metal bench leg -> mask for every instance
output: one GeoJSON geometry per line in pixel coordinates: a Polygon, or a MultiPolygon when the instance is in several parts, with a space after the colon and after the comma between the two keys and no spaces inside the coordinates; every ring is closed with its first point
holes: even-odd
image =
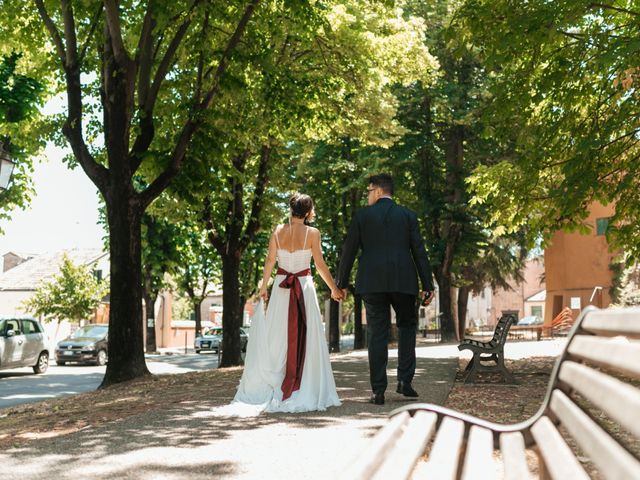
{"type": "Polygon", "coordinates": [[[474,351],[474,356],[469,362],[465,370],[466,374],[464,377],[464,383],[466,384],[470,383],[474,383],[477,375],[478,369],[480,366],[480,354],[475,352],[474,351]]]}
{"type": "Polygon", "coordinates": [[[497,366],[499,370],[502,374],[504,379],[504,383],[510,383],[514,384],[517,383],[513,376],[508,370],[504,364],[504,353],[500,352],[497,356],[497,366]]]}

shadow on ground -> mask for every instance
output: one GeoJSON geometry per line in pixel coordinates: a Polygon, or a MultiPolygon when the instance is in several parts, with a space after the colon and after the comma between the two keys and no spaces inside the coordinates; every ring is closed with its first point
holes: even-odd
{"type": "MultiPolygon", "coordinates": [[[[122,478],[150,479],[251,478],[326,478],[339,473],[366,445],[368,439],[385,421],[390,411],[411,401],[395,392],[395,370],[389,370],[389,386],[385,405],[378,406],[367,403],[370,393],[366,358],[345,355],[331,358],[342,407],[331,407],[328,411],[291,414],[264,414],[252,418],[218,417],[210,414],[212,408],[229,403],[235,392],[231,388],[211,392],[210,398],[171,405],[165,410],[134,415],[98,428],[89,428],[66,436],[33,442],[25,447],[11,449],[0,454],[4,479],[23,478],[35,479],[122,478]]],[[[414,386],[421,393],[419,401],[444,404],[455,377],[458,359],[419,359],[414,386]]],[[[395,367],[395,361],[390,361],[390,367],[395,367]]],[[[98,407],[95,414],[101,415],[98,407]]]]}

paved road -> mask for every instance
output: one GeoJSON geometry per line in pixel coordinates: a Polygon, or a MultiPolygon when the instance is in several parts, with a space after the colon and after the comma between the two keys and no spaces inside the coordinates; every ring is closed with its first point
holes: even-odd
{"type": "MultiPolygon", "coordinates": [[[[4,371],[0,371],[0,409],[21,404],[35,402],[67,395],[71,395],[96,389],[102,381],[106,367],[71,365],[61,366],[51,365],[45,375],[35,375],[30,367],[4,371]]],[[[217,354],[188,354],[186,355],[147,356],[147,364],[150,371],[155,374],[168,374],[185,373],[190,371],[217,368],[217,354]]]]}
{"type": "MultiPolygon", "coordinates": [[[[70,365],[58,366],[52,363],[45,375],[35,375],[30,367],[5,371],[0,371],[0,409],[12,406],[80,393],[96,389],[102,381],[106,367],[70,365]]],[[[195,354],[191,349],[186,355],[176,348],[174,355],[147,355],[147,365],[152,374],[175,374],[217,368],[218,362],[218,354],[211,353],[195,354]]],[[[341,337],[341,351],[351,350],[353,346],[353,335],[341,337]]]]}

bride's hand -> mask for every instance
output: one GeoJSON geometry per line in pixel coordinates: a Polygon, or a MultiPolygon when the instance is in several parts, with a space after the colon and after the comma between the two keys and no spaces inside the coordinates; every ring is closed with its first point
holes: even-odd
{"type": "Polygon", "coordinates": [[[265,302],[269,301],[268,300],[268,293],[266,289],[260,289],[259,293],[258,294],[259,298],[260,298],[265,302]]]}
{"type": "Polygon", "coordinates": [[[332,289],[331,290],[331,298],[335,301],[341,302],[344,298],[343,292],[339,289],[338,288],[334,288],[332,289]]]}

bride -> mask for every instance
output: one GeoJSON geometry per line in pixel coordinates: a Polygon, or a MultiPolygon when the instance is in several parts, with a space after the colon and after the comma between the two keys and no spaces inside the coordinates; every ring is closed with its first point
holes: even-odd
{"type": "Polygon", "coordinates": [[[288,224],[277,226],[271,237],[259,295],[260,301],[253,319],[242,378],[233,402],[220,412],[235,415],[255,415],[262,411],[275,412],[300,412],[321,410],[341,404],[337,394],[324,334],[321,315],[310,269],[310,261],[312,256],[318,272],[331,291],[333,300],[342,300],[342,293],[337,287],[323,258],[319,230],[305,225],[315,217],[313,201],[308,195],[296,193],[289,199],[290,215],[288,224]],[[264,313],[264,302],[268,300],[267,286],[277,261],[278,266],[270,300],[264,313]]]}

